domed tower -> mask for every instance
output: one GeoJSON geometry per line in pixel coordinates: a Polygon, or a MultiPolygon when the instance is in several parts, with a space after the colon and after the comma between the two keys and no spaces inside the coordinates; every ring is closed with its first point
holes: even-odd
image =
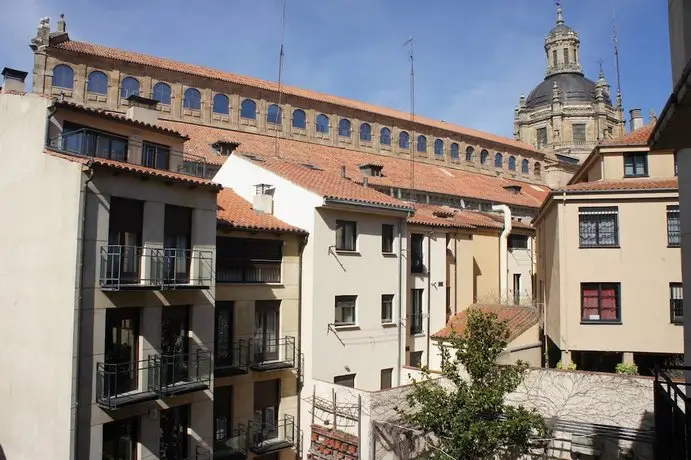
{"type": "Polygon", "coordinates": [[[580,160],[585,159],[597,143],[605,138],[623,135],[625,130],[625,119],[619,95],[614,106],[608,85],[601,69],[597,83],[584,76],[580,58],[580,40],[577,32],[565,24],[561,3],[557,3],[556,25],[546,36],[544,46],[547,60],[546,75],[543,81],[525,97],[521,95],[518,108],[514,111],[514,132],[515,138],[533,145],[539,149],[573,157],[580,160]]]}

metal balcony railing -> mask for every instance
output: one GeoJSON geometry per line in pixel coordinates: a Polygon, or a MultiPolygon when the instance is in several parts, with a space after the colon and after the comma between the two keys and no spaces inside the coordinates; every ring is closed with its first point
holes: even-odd
{"type": "Polygon", "coordinates": [[[159,369],[156,391],[163,397],[209,388],[211,376],[211,352],[199,349],[194,352],[186,354],[171,354],[157,355],[152,358],[157,369],[159,369]]]}
{"type": "Polygon", "coordinates": [[[173,289],[189,287],[192,288],[207,288],[211,286],[212,282],[213,256],[211,251],[206,251],[172,248],[162,248],[162,282],[164,288],[173,289]]]}
{"type": "Polygon", "coordinates": [[[196,446],[194,455],[191,456],[186,459],[189,460],[212,460],[212,454],[210,450],[202,447],[200,446],[196,446]]]}
{"type": "Polygon", "coordinates": [[[296,349],[294,337],[286,336],[287,337],[273,339],[265,338],[256,338],[251,340],[250,345],[251,350],[250,355],[250,367],[256,371],[266,371],[291,368],[294,368],[296,364],[296,349]]]}
{"type": "Polygon", "coordinates": [[[250,265],[235,265],[230,261],[218,259],[216,265],[216,281],[219,283],[280,283],[281,279],[281,262],[271,261],[256,261],[250,265]]]}
{"type": "Polygon", "coordinates": [[[278,420],[277,423],[262,423],[250,422],[249,427],[249,450],[255,454],[260,455],[275,452],[287,448],[296,446],[296,430],[294,417],[290,415],[284,415],[284,417],[278,420]]]}
{"type": "Polygon", "coordinates": [[[248,341],[243,339],[233,342],[228,346],[216,345],[215,375],[221,377],[244,374],[248,372],[250,359],[250,346],[248,341]]]}
{"type": "Polygon", "coordinates": [[[248,431],[246,426],[242,424],[239,424],[237,429],[230,431],[225,439],[219,440],[217,439],[214,445],[214,452],[213,456],[214,460],[242,460],[248,457],[248,431]]]}
{"type": "Polygon", "coordinates": [[[96,401],[99,406],[111,410],[130,404],[158,398],[157,387],[159,369],[156,362],[150,357],[145,360],[115,364],[102,362],[97,363],[96,380],[96,401]]]}
{"type": "Polygon", "coordinates": [[[190,175],[197,177],[211,179],[218,170],[218,167],[209,163],[204,157],[190,154],[163,146],[132,139],[125,136],[120,136],[90,128],[84,128],[72,131],[65,131],[61,134],[47,138],[46,144],[48,148],[73,156],[129,163],[135,165],[190,175]]]}
{"type": "Polygon", "coordinates": [[[691,372],[691,367],[675,367],[671,366],[664,369],[656,368],[654,384],[654,417],[655,437],[654,458],[660,460],[691,460],[691,400],[688,395],[691,384],[680,380],[674,381],[669,375],[669,371],[681,371],[688,376],[691,372]]]}

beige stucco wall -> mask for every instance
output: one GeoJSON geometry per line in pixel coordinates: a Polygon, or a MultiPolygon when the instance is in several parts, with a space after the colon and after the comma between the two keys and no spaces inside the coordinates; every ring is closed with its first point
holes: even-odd
{"type": "Polygon", "coordinates": [[[541,353],[540,330],[541,323],[537,322],[513,340],[507,344],[505,352],[498,358],[497,362],[501,364],[514,364],[518,361],[522,361],[526,363],[531,367],[540,367],[542,358],[541,353]]]}
{"type": "Polygon", "coordinates": [[[473,263],[474,285],[474,302],[481,303],[499,303],[500,296],[499,265],[499,233],[490,232],[482,233],[478,232],[473,235],[473,252],[474,258],[473,263]]]}
{"type": "MultiPolygon", "coordinates": [[[[674,177],[674,153],[670,151],[648,151],[648,147],[633,147],[623,151],[620,149],[603,149],[601,155],[603,163],[604,179],[609,180],[615,180],[624,178],[624,153],[647,153],[648,165],[648,176],[652,178],[669,178],[674,177]]],[[[596,167],[592,166],[588,172],[588,180],[590,181],[598,179],[592,176],[596,167]]]]}

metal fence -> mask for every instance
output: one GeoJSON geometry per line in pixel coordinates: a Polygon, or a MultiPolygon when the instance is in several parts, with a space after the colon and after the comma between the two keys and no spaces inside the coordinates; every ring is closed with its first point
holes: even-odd
{"type": "Polygon", "coordinates": [[[654,389],[655,435],[655,460],[691,460],[691,419],[689,413],[691,407],[687,393],[691,384],[680,381],[675,381],[670,378],[668,371],[673,370],[691,372],[691,367],[670,367],[663,369],[657,368],[655,372],[654,389]]]}

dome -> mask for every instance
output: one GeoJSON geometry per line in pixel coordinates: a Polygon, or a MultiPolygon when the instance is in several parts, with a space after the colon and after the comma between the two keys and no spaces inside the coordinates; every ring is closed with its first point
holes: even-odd
{"type": "MultiPolygon", "coordinates": [[[[529,94],[526,100],[526,108],[531,109],[552,104],[552,96],[554,81],[558,86],[558,90],[562,104],[571,104],[594,103],[596,99],[596,83],[588,79],[579,73],[559,73],[547,77],[529,94]]],[[[604,103],[611,105],[610,95],[604,92],[604,103]]]]}
{"type": "Polygon", "coordinates": [[[577,34],[574,29],[562,23],[556,26],[548,33],[547,38],[548,40],[559,36],[571,34],[577,34]]]}

